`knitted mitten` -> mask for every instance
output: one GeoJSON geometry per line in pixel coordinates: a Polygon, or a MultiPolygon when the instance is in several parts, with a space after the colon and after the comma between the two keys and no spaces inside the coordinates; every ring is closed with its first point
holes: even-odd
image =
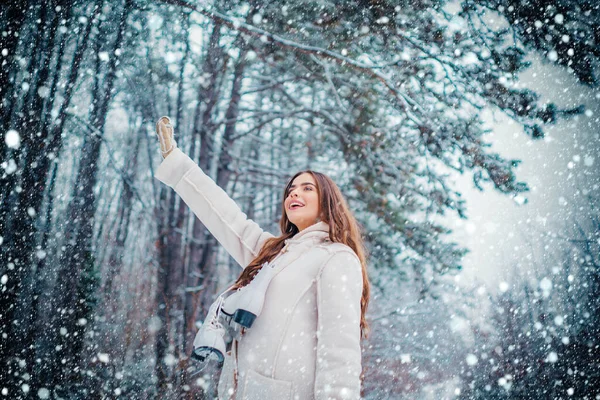
{"type": "Polygon", "coordinates": [[[177,144],[174,138],[174,131],[169,117],[163,116],[158,121],[156,124],[156,133],[159,139],[161,153],[164,159],[168,156],[173,149],[177,148],[177,144]]]}

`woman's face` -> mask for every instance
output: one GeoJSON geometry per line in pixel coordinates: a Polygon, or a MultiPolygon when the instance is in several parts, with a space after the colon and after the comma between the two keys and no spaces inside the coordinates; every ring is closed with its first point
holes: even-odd
{"type": "Polygon", "coordinates": [[[288,219],[301,231],[317,222],[320,212],[320,203],[315,180],[311,174],[307,173],[303,173],[295,178],[288,190],[284,203],[285,211],[288,219]]]}

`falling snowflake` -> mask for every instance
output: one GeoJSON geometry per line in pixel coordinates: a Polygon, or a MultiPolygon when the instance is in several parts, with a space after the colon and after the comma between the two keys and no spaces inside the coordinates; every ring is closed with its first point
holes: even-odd
{"type": "Polygon", "coordinates": [[[107,353],[98,353],[97,356],[100,362],[105,363],[109,363],[109,354],[107,353]]]}
{"type": "Polygon", "coordinates": [[[558,361],[558,356],[556,352],[550,352],[547,357],[546,360],[547,362],[554,363],[558,361]]]}
{"type": "Polygon", "coordinates": [[[5,137],[5,141],[6,145],[10,148],[17,149],[20,147],[21,140],[20,136],[18,132],[14,130],[10,130],[6,132],[5,137]]]}
{"type": "Polygon", "coordinates": [[[467,364],[471,366],[476,365],[478,361],[478,357],[471,353],[467,355],[466,360],[467,364]]]}

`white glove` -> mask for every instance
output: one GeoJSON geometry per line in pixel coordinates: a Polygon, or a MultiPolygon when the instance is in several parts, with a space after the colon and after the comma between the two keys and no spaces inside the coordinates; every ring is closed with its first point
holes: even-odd
{"type": "Polygon", "coordinates": [[[177,144],[174,138],[174,131],[169,117],[163,115],[156,124],[156,133],[159,139],[160,146],[162,157],[165,158],[168,156],[173,149],[177,148],[177,144]]]}

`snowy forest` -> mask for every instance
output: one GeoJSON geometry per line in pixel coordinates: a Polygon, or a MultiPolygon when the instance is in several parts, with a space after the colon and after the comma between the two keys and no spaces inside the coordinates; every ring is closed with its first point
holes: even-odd
{"type": "Polygon", "coordinates": [[[215,399],[218,365],[200,370],[190,355],[193,338],[216,294],[239,275],[240,269],[175,193],[152,176],[162,160],[153,127],[163,114],[172,119],[178,146],[218,183],[253,220],[278,235],[282,190],[293,173],[308,168],[327,173],[339,185],[361,225],[367,245],[371,300],[366,318],[372,331],[362,343],[363,399],[600,399],[600,67],[600,4],[595,0],[271,0],[1,0],[0,9],[0,399],[215,399]],[[486,208],[482,224],[497,204],[509,204],[536,217],[524,219],[506,211],[502,220],[519,232],[519,248],[503,245],[513,232],[498,230],[492,247],[477,245],[479,231],[471,230],[473,207],[486,208]],[[536,158],[546,147],[556,146],[558,157],[540,157],[534,166],[510,154],[517,147],[536,158]],[[522,175],[525,167],[547,175],[560,196],[522,175]],[[541,197],[552,205],[542,213],[534,199],[541,197]],[[476,263],[466,261],[476,250],[485,255],[476,263]]]}

